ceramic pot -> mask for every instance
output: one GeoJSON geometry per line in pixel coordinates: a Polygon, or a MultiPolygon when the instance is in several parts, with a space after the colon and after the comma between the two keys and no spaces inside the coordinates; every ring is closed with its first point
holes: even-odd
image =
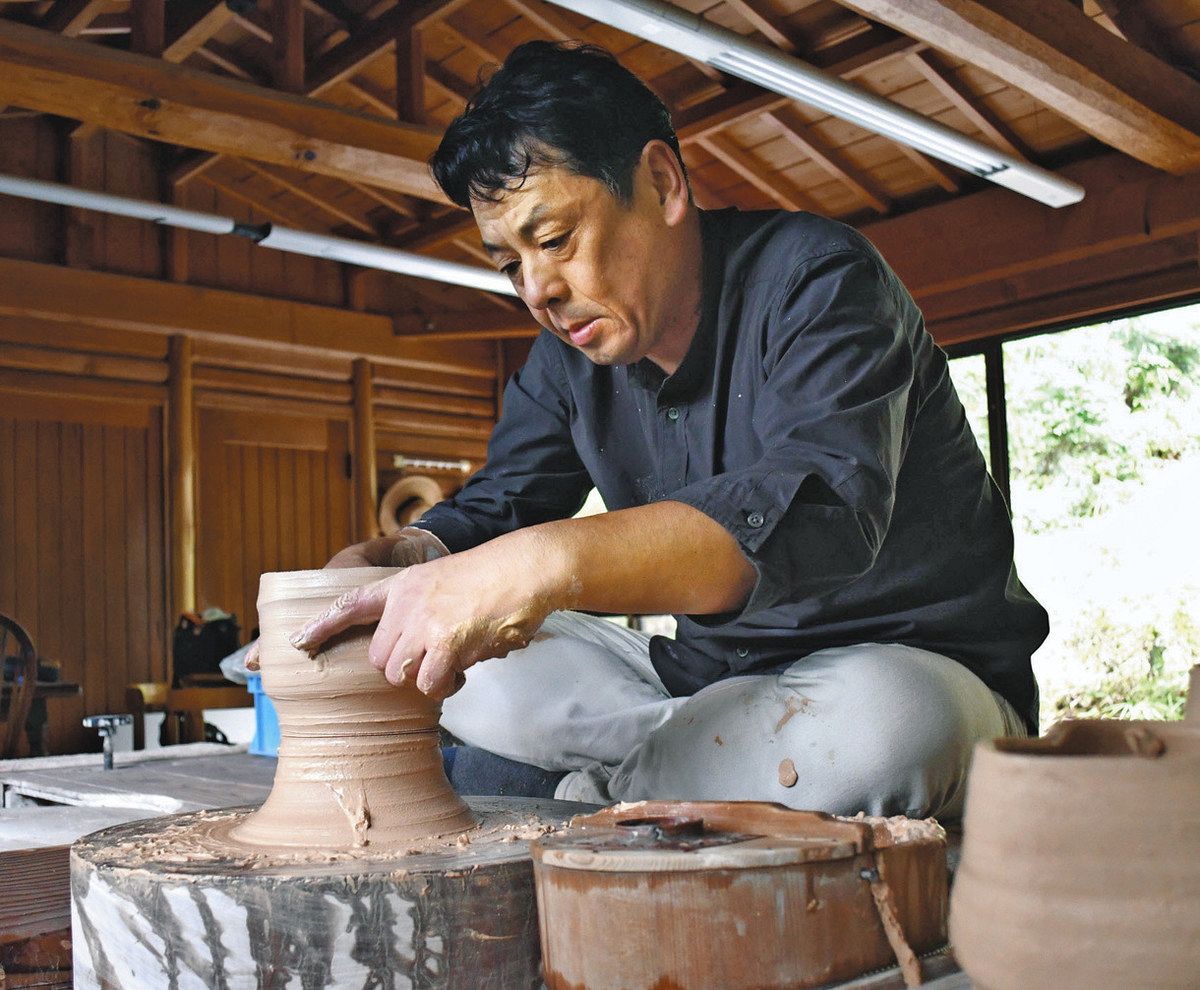
{"type": "Polygon", "coordinates": [[[978,990],[1056,990],[1139,987],[1192,988],[1200,985],[1200,717],[1180,723],[1086,720],[1062,722],[1041,739],[999,739],[976,747],[965,810],[963,855],[951,897],[950,935],[957,959],[978,990]]]}
{"type": "Polygon", "coordinates": [[[412,682],[397,689],[368,661],[368,649],[375,626],[356,627],[333,639],[314,659],[293,647],[287,638],[330,606],[343,593],[396,572],[389,568],[350,568],[263,574],[258,602],[261,635],[261,674],[264,691],[274,701],[281,731],[274,787],[262,807],[231,833],[235,841],[257,845],[336,849],[392,849],[418,838],[464,831],[476,824],[468,808],[452,789],[443,770],[437,734],[440,705],[417,690],[412,682]]]}

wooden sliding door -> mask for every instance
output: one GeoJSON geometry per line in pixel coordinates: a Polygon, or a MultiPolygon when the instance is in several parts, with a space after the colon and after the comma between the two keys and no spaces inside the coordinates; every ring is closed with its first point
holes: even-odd
{"type": "MultiPolygon", "coordinates": [[[[123,388],[105,385],[112,396],[71,394],[69,381],[52,376],[9,376],[13,383],[28,381],[30,390],[0,385],[0,609],[27,628],[40,655],[61,663],[61,679],[83,685],[82,697],[49,699],[48,740],[53,753],[97,749],[97,735],[79,724],[83,714],[126,711],[124,692],[128,683],[166,677],[166,577],[163,514],[162,408],[149,398],[122,400],[123,388]]],[[[144,390],[128,389],[134,397],[144,390]]]]}
{"type": "Polygon", "coordinates": [[[352,542],[352,495],[348,469],[349,425],[346,420],[256,410],[202,407],[198,412],[198,464],[197,594],[199,607],[217,606],[237,614],[244,642],[257,625],[256,603],[259,575],[266,571],[322,567],[332,554],[352,542]]]}

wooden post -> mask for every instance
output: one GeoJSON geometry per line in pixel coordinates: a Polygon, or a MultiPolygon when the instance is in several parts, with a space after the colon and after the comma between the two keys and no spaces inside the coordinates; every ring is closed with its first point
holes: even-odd
{"type": "Polygon", "coordinates": [[[398,118],[407,123],[423,123],[425,118],[425,57],[422,32],[419,27],[408,25],[397,33],[395,50],[396,72],[396,107],[398,118]]]}
{"type": "Polygon", "coordinates": [[[130,6],[131,22],[130,51],[156,57],[162,56],[165,46],[165,0],[133,0],[130,6]]]}
{"type": "Polygon", "coordinates": [[[379,534],[376,513],[377,470],[372,392],[372,376],[370,360],[358,357],[353,363],[353,395],[354,467],[353,476],[355,529],[360,539],[369,539],[379,534]]]}
{"type": "Polygon", "coordinates": [[[272,80],[275,88],[298,94],[304,91],[305,73],[304,46],[304,20],[302,3],[298,0],[273,0],[271,11],[272,31],[272,80]]]}
{"type": "Polygon", "coordinates": [[[173,335],[169,342],[169,398],[168,417],[169,427],[168,456],[171,502],[170,506],[171,534],[170,550],[173,621],[182,613],[196,609],[196,439],[194,425],[193,352],[191,337],[184,335],[173,335]]]}

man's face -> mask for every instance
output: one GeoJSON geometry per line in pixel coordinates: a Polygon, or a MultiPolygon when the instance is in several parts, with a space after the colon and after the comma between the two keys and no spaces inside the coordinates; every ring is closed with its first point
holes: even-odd
{"type": "Polygon", "coordinates": [[[678,221],[645,154],[635,174],[633,199],[623,205],[600,181],[574,174],[563,167],[544,167],[531,171],[519,188],[502,194],[497,202],[474,201],[473,210],[484,244],[498,269],[508,275],[521,298],[541,325],[600,365],[629,363],[654,354],[680,321],[671,304],[680,294],[677,282],[679,242],[671,233],[678,221]]]}

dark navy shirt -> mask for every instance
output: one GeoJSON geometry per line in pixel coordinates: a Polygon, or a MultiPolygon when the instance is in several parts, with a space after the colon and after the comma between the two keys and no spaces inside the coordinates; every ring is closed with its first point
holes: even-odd
{"type": "Polygon", "coordinates": [[[702,314],[697,332],[680,367],[669,377],[648,360],[606,368],[544,331],[506,388],[503,413],[490,441],[487,463],[455,497],[431,509],[419,523],[457,552],[517,528],[573,515],[594,484],[611,510],[670,499],[692,505],[728,529],[756,570],[757,582],[746,604],[734,614],[678,617],[677,638],[654,637],[650,657],[670,692],[682,696],[729,675],[775,670],[823,648],[869,642],[904,643],[957,659],[1007,699],[1036,733],[1038,700],[1029,657],[1048,634],[1047,614],[1022,586],[1013,567],[1013,535],[1005,504],[989,475],[948,373],[947,359],[931,338],[910,295],[867,239],[851,228],[807,213],[722,211],[701,213],[704,259],[702,314]]]}

